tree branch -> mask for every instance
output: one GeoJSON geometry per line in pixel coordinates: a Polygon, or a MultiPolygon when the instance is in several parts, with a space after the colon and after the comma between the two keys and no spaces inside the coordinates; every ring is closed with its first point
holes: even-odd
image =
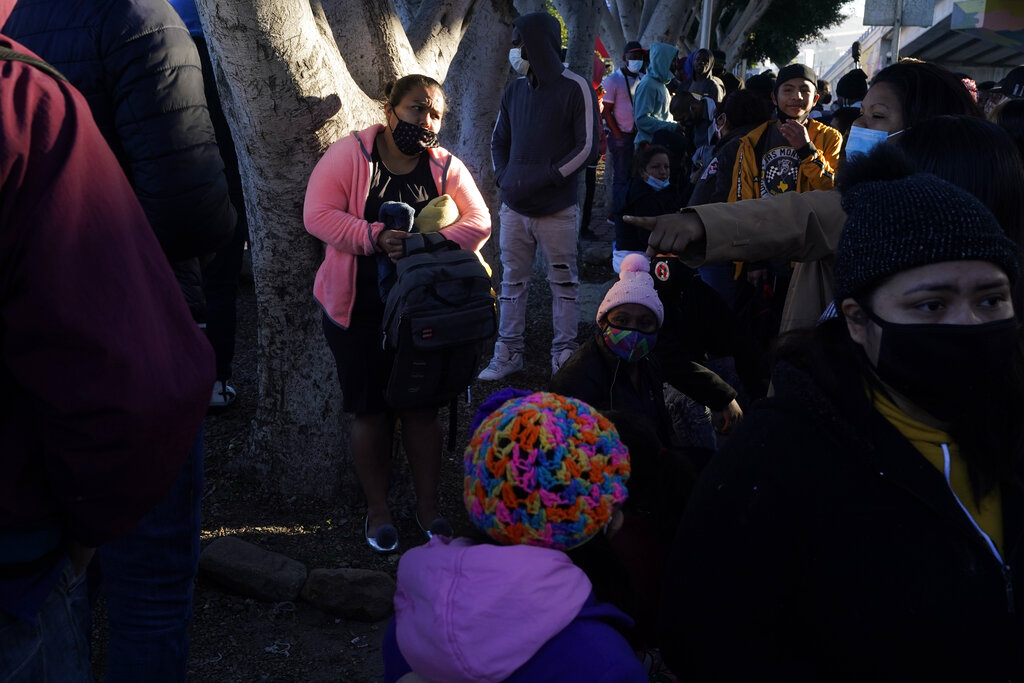
{"type": "Polygon", "coordinates": [[[616,14],[614,15],[604,3],[599,3],[600,19],[600,34],[611,58],[617,64],[624,50],[625,43],[627,42],[616,14]]]}
{"type": "Polygon", "coordinates": [[[366,93],[375,98],[382,98],[385,84],[408,73],[419,70],[417,60],[398,15],[393,0],[321,0],[312,4],[320,4],[338,46],[345,46],[345,62],[352,77],[366,93]]]}
{"type": "Polygon", "coordinates": [[[407,32],[410,44],[420,68],[425,73],[443,82],[451,63],[468,28],[479,3],[478,0],[422,0],[420,7],[407,32]]]}
{"type": "MultiPolygon", "coordinates": [[[[693,3],[700,0],[660,0],[652,9],[643,29],[641,42],[646,45],[656,41],[676,46],[680,38],[678,17],[683,14],[688,3],[693,3]]],[[[648,14],[648,3],[644,4],[644,14],[648,14]]]]}

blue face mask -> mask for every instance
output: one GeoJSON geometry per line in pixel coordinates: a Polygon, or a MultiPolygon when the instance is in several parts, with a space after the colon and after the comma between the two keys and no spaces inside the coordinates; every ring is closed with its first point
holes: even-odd
{"type": "Polygon", "coordinates": [[[666,188],[670,183],[670,179],[663,180],[659,180],[651,176],[648,176],[645,181],[649,186],[658,191],[666,188]]]}
{"type": "Polygon", "coordinates": [[[615,327],[607,323],[602,334],[605,345],[617,356],[628,363],[636,362],[647,356],[653,349],[657,340],[657,333],[645,333],[635,329],[615,327]]]}
{"type": "Polygon", "coordinates": [[[890,137],[901,133],[904,131],[898,131],[890,135],[883,131],[876,130],[865,128],[858,126],[852,126],[849,133],[846,144],[845,151],[847,159],[855,154],[866,154],[872,150],[875,146],[884,142],[890,137]]]}

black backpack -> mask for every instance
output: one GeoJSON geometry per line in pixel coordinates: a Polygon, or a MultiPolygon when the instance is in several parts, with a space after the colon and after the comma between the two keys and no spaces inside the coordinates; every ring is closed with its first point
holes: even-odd
{"type": "Polygon", "coordinates": [[[388,294],[382,326],[383,345],[395,353],[391,376],[385,394],[389,404],[397,408],[437,405],[454,401],[474,380],[484,345],[497,331],[496,300],[487,271],[474,252],[463,249],[438,233],[425,234],[413,233],[405,241],[406,256],[396,263],[396,281],[388,294]]]}

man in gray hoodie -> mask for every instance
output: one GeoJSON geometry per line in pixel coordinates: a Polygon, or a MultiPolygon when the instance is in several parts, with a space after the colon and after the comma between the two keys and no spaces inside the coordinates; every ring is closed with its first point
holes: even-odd
{"type": "Polygon", "coordinates": [[[535,12],[515,19],[509,61],[521,76],[506,87],[491,141],[492,162],[501,197],[499,248],[503,271],[501,287],[499,337],[491,363],[478,375],[481,380],[496,380],[522,369],[528,285],[538,245],[547,265],[547,277],[552,293],[552,316],[554,332],[551,349],[552,373],[575,351],[578,321],[577,210],[577,174],[597,159],[600,121],[595,92],[587,80],[562,66],[559,55],[561,25],[547,12],[535,12]]]}

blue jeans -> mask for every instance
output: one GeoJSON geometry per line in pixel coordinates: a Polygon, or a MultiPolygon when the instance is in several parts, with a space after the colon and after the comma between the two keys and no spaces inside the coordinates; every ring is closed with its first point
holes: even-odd
{"type": "Polygon", "coordinates": [[[618,213],[625,199],[626,187],[631,174],[634,150],[635,132],[622,134],[619,138],[609,135],[607,139],[608,153],[611,160],[612,172],[612,211],[618,213]]]}
{"type": "Polygon", "coordinates": [[[89,656],[88,599],[85,581],[85,572],[77,576],[70,562],[62,560],[65,564],[62,574],[41,608],[36,623],[31,624],[0,610],[0,680],[4,683],[36,683],[41,681],[66,682],[89,682],[93,680],[89,656]]]}
{"type": "Polygon", "coordinates": [[[203,488],[203,429],[200,428],[182,470],[167,497],[145,516],[136,528],[126,537],[104,544],[97,552],[96,559],[107,604],[110,636],[107,660],[107,681],[185,681],[189,649],[188,626],[192,616],[192,599],[199,558],[200,506],[203,488]]]}

